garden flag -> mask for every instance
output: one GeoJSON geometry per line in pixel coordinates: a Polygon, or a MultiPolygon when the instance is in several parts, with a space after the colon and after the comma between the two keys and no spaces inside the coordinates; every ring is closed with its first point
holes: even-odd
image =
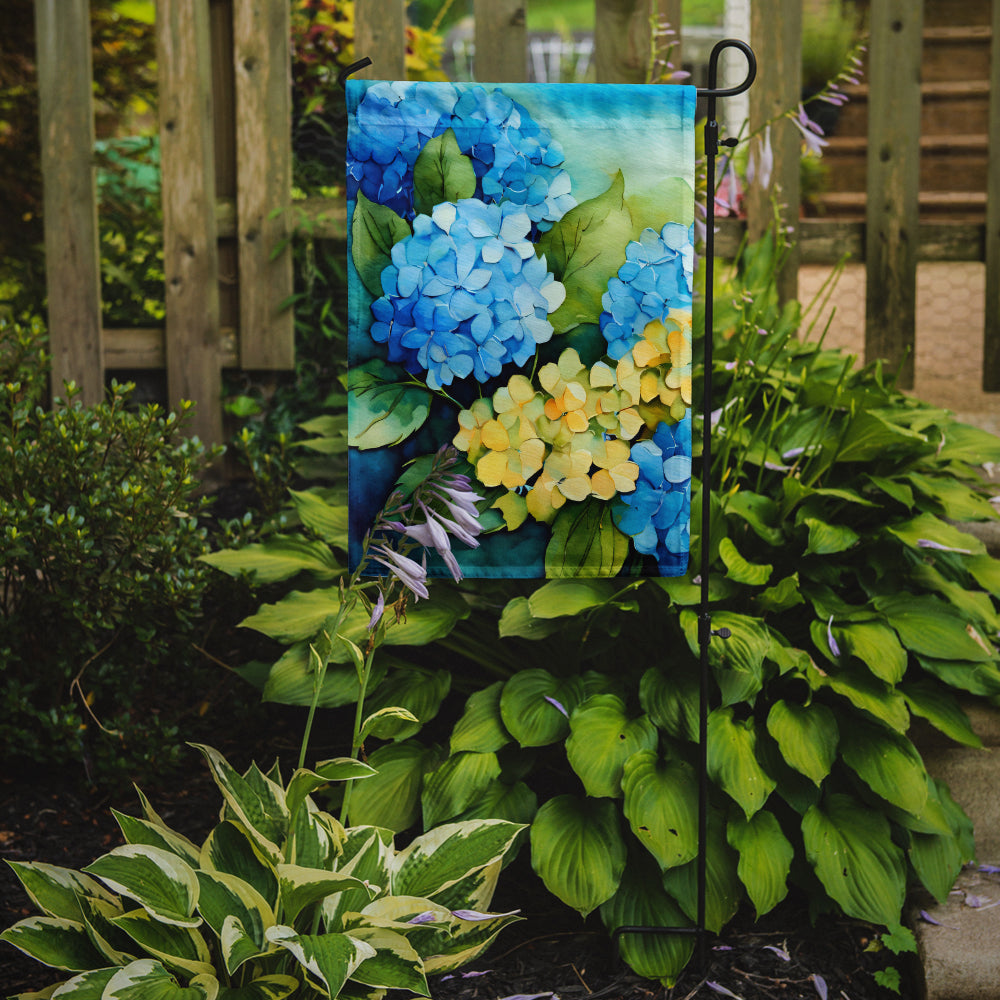
{"type": "Polygon", "coordinates": [[[691,330],[694,199],[694,88],[683,86],[468,84],[348,80],[347,182],[349,235],[349,514],[351,568],[368,559],[395,565],[400,544],[417,542],[429,554],[427,573],[490,577],[682,575],[688,568],[691,454],[691,330]]]}

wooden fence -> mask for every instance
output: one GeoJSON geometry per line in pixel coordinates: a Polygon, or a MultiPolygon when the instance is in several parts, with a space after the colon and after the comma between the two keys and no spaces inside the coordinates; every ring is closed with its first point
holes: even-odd
{"type": "MultiPolygon", "coordinates": [[[[221,369],[276,371],[293,366],[292,315],[281,306],[292,290],[291,254],[285,248],[295,217],[309,217],[313,235],[340,240],[346,235],[343,202],[310,202],[289,213],[291,182],[289,0],[157,0],[166,287],[166,329],[105,330],[101,326],[87,0],[36,0],[50,325],[54,386],[73,378],[88,402],[101,398],[107,369],[166,369],[169,401],[188,398],[198,402],[196,432],[206,441],[222,441],[221,369]]],[[[797,211],[783,220],[798,233],[795,248],[781,279],[783,295],[794,296],[799,262],[834,262],[848,252],[867,268],[866,355],[897,363],[910,351],[903,382],[912,384],[917,261],[985,261],[987,269],[983,377],[985,390],[1000,391],[1000,31],[1000,0],[993,0],[987,215],[985,223],[921,223],[918,214],[920,63],[923,3],[916,0],[871,0],[867,214],[865,221],[798,220],[797,211]]],[[[750,129],[799,102],[802,0],[753,0],[750,32],[760,71],[750,94],[750,129]]],[[[651,15],[681,25],[682,0],[595,0],[595,69],[599,82],[643,82],[647,72],[651,15]]],[[[525,3],[531,0],[474,0],[477,79],[499,82],[523,80],[526,73],[525,3]]],[[[787,120],[774,129],[775,170],[768,189],[748,192],[746,223],[726,219],[716,245],[720,253],[732,252],[744,229],[760,234],[773,216],[772,199],[798,207],[800,136],[787,120]]],[[[356,0],[356,51],[373,59],[370,76],[399,79],[405,75],[405,0],[356,0]]]]}

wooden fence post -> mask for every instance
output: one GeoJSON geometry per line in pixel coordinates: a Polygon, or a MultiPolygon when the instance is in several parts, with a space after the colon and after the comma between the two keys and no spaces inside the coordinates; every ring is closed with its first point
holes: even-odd
{"type": "Polygon", "coordinates": [[[594,57],[597,83],[645,83],[649,71],[651,40],[650,18],[657,0],[595,0],[595,46],[594,57]]]}
{"type": "Polygon", "coordinates": [[[97,204],[94,158],[93,85],[89,0],[35,0],[41,151],[44,186],[44,221],[48,308],[49,344],[52,357],[51,383],[53,395],[63,395],[63,381],[75,381],[80,388],[80,400],[87,405],[99,403],[104,395],[97,204]]]}
{"type": "Polygon", "coordinates": [[[983,368],[983,390],[990,392],[1000,391],[1000,0],[993,0],[992,11],[991,72],[990,92],[986,236],[985,256],[986,262],[986,289],[983,368]]]}
{"type": "Polygon", "coordinates": [[[390,80],[402,80],[406,78],[405,59],[405,33],[406,23],[405,0],[355,0],[355,57],[359,59],[366,56],[372,59],[373,65],[354,74],[358,78],[390,80]]]}
{"type": "Polygon", "coordinates": [[[166,281],[166,350],[168,398],[171,405],[185,398],[198,402],[191,430],[205,442],[220,443],[223,437],[220,382],[218,265],[209,16],[207,0],[158,0],[156,25],[159,83],[162,192],[164,223],[164,265],[166,281]]]}
{"type": "Polygon", "coordinates": [[[294,291],[289,216],[292,165],[291,138],[290,9],[287,0],[244,0],[233,5],[234,64],[236,89],[237,233],[239,252],[239,355],[242,369],[294,369],[294,317],[290,308],[281,306],[294,291]],[[286,247],[275,256],[275,248],[284,241],[286,247]]]}
{"type": "MultiPolygon", "coordinates": [[[[760,0],[751,6],[751,39],[759,69],[755,84],[749,91],[750,131],[754,132],[770,120],[797,106],[801,98],[801,63],[802,7],[800,0],[760,0]]],[[[798,293],[798,270],[800,262],[799,229],[801,133],[788,118],[778,118],[771,127],[774,166],[767,189],[761,186],[758,178],[747,193],[748,230],[751,241],[762,237],[775,218],[773,203],[778,201],[780,225],[794,229],[791,246],[777,281],[779,298],[784,301],[796,298],[798,293]]]]}
{"type": "Polygon", "coordinates": [[[866,307],[865,360],[883,358],[900,371],[899,387],[912,389],[915,369],[916,274],[919,214],[919,181],[923,0],[872,0],[870,12],[869,109],[867,169],[866,307]]]}
{"type": "Polygon", "coordinates": [[[477,81],[502,83],[525,81],[527,73],[527,44],[524,0],[474,0],[474,23],[475,52],[474,73],[477,81]]]}

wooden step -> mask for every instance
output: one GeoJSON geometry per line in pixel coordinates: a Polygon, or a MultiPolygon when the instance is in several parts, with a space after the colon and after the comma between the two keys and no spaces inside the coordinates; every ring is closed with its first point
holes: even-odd
{"type": "MultiPolygon", "coordinates": [[[[986,192],[919,192],[919,210],[921,219],[959,221],[981,223],[985,217],[986,203],[986,192]]],[[[867,197],[863,191],[849,192],[831,192],[820,195],[815,199],[826,217],[859,220],[864,220],[866,215],[867,197]]]]}
{"type": "Polygon", "coordinates": [[[924,0],[924,27],[950,26],[958,22],[964,25],[989,25],[991,21],[991,0],[924,0]]]}
{"type": "MultiPolygon", "coordinates": [[[[922,84],[921,135],[944,135],[954,132],[957,126],[965,134],[988,132],[990,86],[989,80],[967,81],[935,81],[922,84]]],[[[845,89],[850,101],[842,108],[835,134],[839,136],[867,135],[869,86],[864,83],[845,89]]]]}
{"type": "Polygon", "coordinates": [[[988,80],[990,76],[990,51],[992,32],[990,25],[976,25],[967,27],[955,26],[942,26],[925,28],[923,35],[923,52],[921,66],[921,78],[926,83],[962,80],[988,80]]]}

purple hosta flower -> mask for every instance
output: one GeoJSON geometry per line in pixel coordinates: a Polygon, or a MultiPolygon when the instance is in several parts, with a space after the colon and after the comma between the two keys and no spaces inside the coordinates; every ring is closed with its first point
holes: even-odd
{"type": "Polygon", "coordinates": [[[370,331],[375,341],[388,344],[388,360],[403,363],[410,372],[426,371],[428,387],[436,390],[473,374],[481,383],[494,376],[509,362],[523,367],[535,354],[538,345],[551,339],[553,328],[547,317],[565,299],[565,288],[547,269],[544,257],[537,257],[528,236],[532,222],[522,207],[510,202],[491,206],[473,198],[436,205],[431,215],[416,216],[413,234],[392,246],[392,263],[383,270],[381,278],[384,295],[371,306],[376,321],[370,331]]]}
{"type": "Polygon", "coordinates": [[[511,202],[523,207],[537,231],[546,231],[577,203],[570,192],[571,182],[568,173],[560,166],[564,161],[563,151],[547,129],[535,122],[527,110],[497,89],[489,92],[483,87],[477,85],[463,93],[455,106],[448,124],[453,129],[461,151],[471,158],[477,179],[477,197],[489,202],[511,202]]]}
{"type": "Polygon", "coordinates": [[[765,190],[769,188],[774,165],[774,156],[771,141],[771,125],[766,125],[762,136],[758,136],[756,142],[751,143],[747,169],[747,180],[749,184],[759,183],[760,187],[765,190]]]}
{"type": "Polygon", "coordinates": [[[841,650],[832,632],[832,625],[834,616],[831,614],[828,621],[827,632],[827,639],[829,648],[832,655],[838,659],[841,655],[841,650]]]}
{"type": "Polygon", "coordinates": [[[390,207],[398,214],[409,219],[413,217],[413,167],[421,150],[428,140],[443,133],[448,128],[448,117],[458,99],[458,88],[435,83],[378,82],[367,89],[354,115],[354,127],[349,132],[347,154],[347,194],[352,199],[359,190],[371,201],[390,207]]]}
{"type": "Polygon", "coordinates": [[[828,988],[824,978],[817,974],[812,974],[811,978],[816,992],[820,998],[820,1000],[827,1000],[828,996],[828,988]]]}
{"type": "Polygon", "coordinates": [[[369,632],[373,631],[383,616],[385,607],[384,594],[379,589],[378,597],[367,626],[369,632]]]}
{"type": "Polygon", "coordinates": [[[818,156],[822,156],[822,150],[828,143],[823,137],[824,133],[821,127],[809,117],[801,103],[800,102],[797,113],[791,112],[789,114],[792,121],[801,134],[808,152],[818,156]]]}
{"type": "Polygon", "coordinates": [[[726,157],[728,165],[724,171],[722,181],[715,192],[715,204],[717,214],[722,216],[733,215],[738,215],[743,194],[732,157],[726,157]]]}
{"type": "Polygon", "coordinates": [[[972,550],[949,546],[930,539],[919,538],[917,541],[917,547],[961,554],[972,555],[972,550]]]}
{"type": "Polygon", "coordinates": [[[667,223],[658,234],[652,229],[643,230],[638,241],[630,242],[626,248],[626,261],[619,269],[617,276],[610,279],[601,301],[604,309],[600,317],[600,328],[609,345],[609,356],[619,361],[642,339],[646,326],[653,321],[665,321],[671,309],[690,310],[692,298],[691,292],[694,264],[693,229],[677,223],[667,223]]]}
{"type": "Polygon", "coordinates": [[[514,916],[520,913],[519,909],[502,913],[490,913],[465,909],[451,910],[452,915],[462,920],[472,922],[488,921],[500,917],[514,916]]]}
{"type": "Polygon", "coordinates": [[[719,983],[712,981],[706,981],[705,985],[714,992],[727,997],[733,998],[733,1000],[743,1000],[740,996],[719,983]]]}
{"type": "Polygon", "coordinates": [[[545,695],[544,700],[552,705],[563,715],[568,718],[569,714],[565,707],[558,700],[551,696],[545,695]]]}
{"type": "Polygon", "coordinates": [[[408,924],[417,925],[434,922],[438,919],[434,911],[424,911],[407,921],[408,924]]]}
{"type": "Polygon", "coordinates": [[[373,559],[390,570],[416,597],[428,598],[429,594],[426,584],[426,568],[412,559],[394,550],[386,545],[374,545],[371,549],[373,559]]]}
{"type": "Polygon", "coordinates": [[[636,550],[645,554],[655,555],[662,575],[675,575],[685,570],[689,549],[690,519],[691,431],[689,420],[673,425],[660,423],[652,438],[632,444],[629,457],[640,469],[634,492],[621,494],[612,509],[614,522],[623,533],[632,536],[636,550]]]}

